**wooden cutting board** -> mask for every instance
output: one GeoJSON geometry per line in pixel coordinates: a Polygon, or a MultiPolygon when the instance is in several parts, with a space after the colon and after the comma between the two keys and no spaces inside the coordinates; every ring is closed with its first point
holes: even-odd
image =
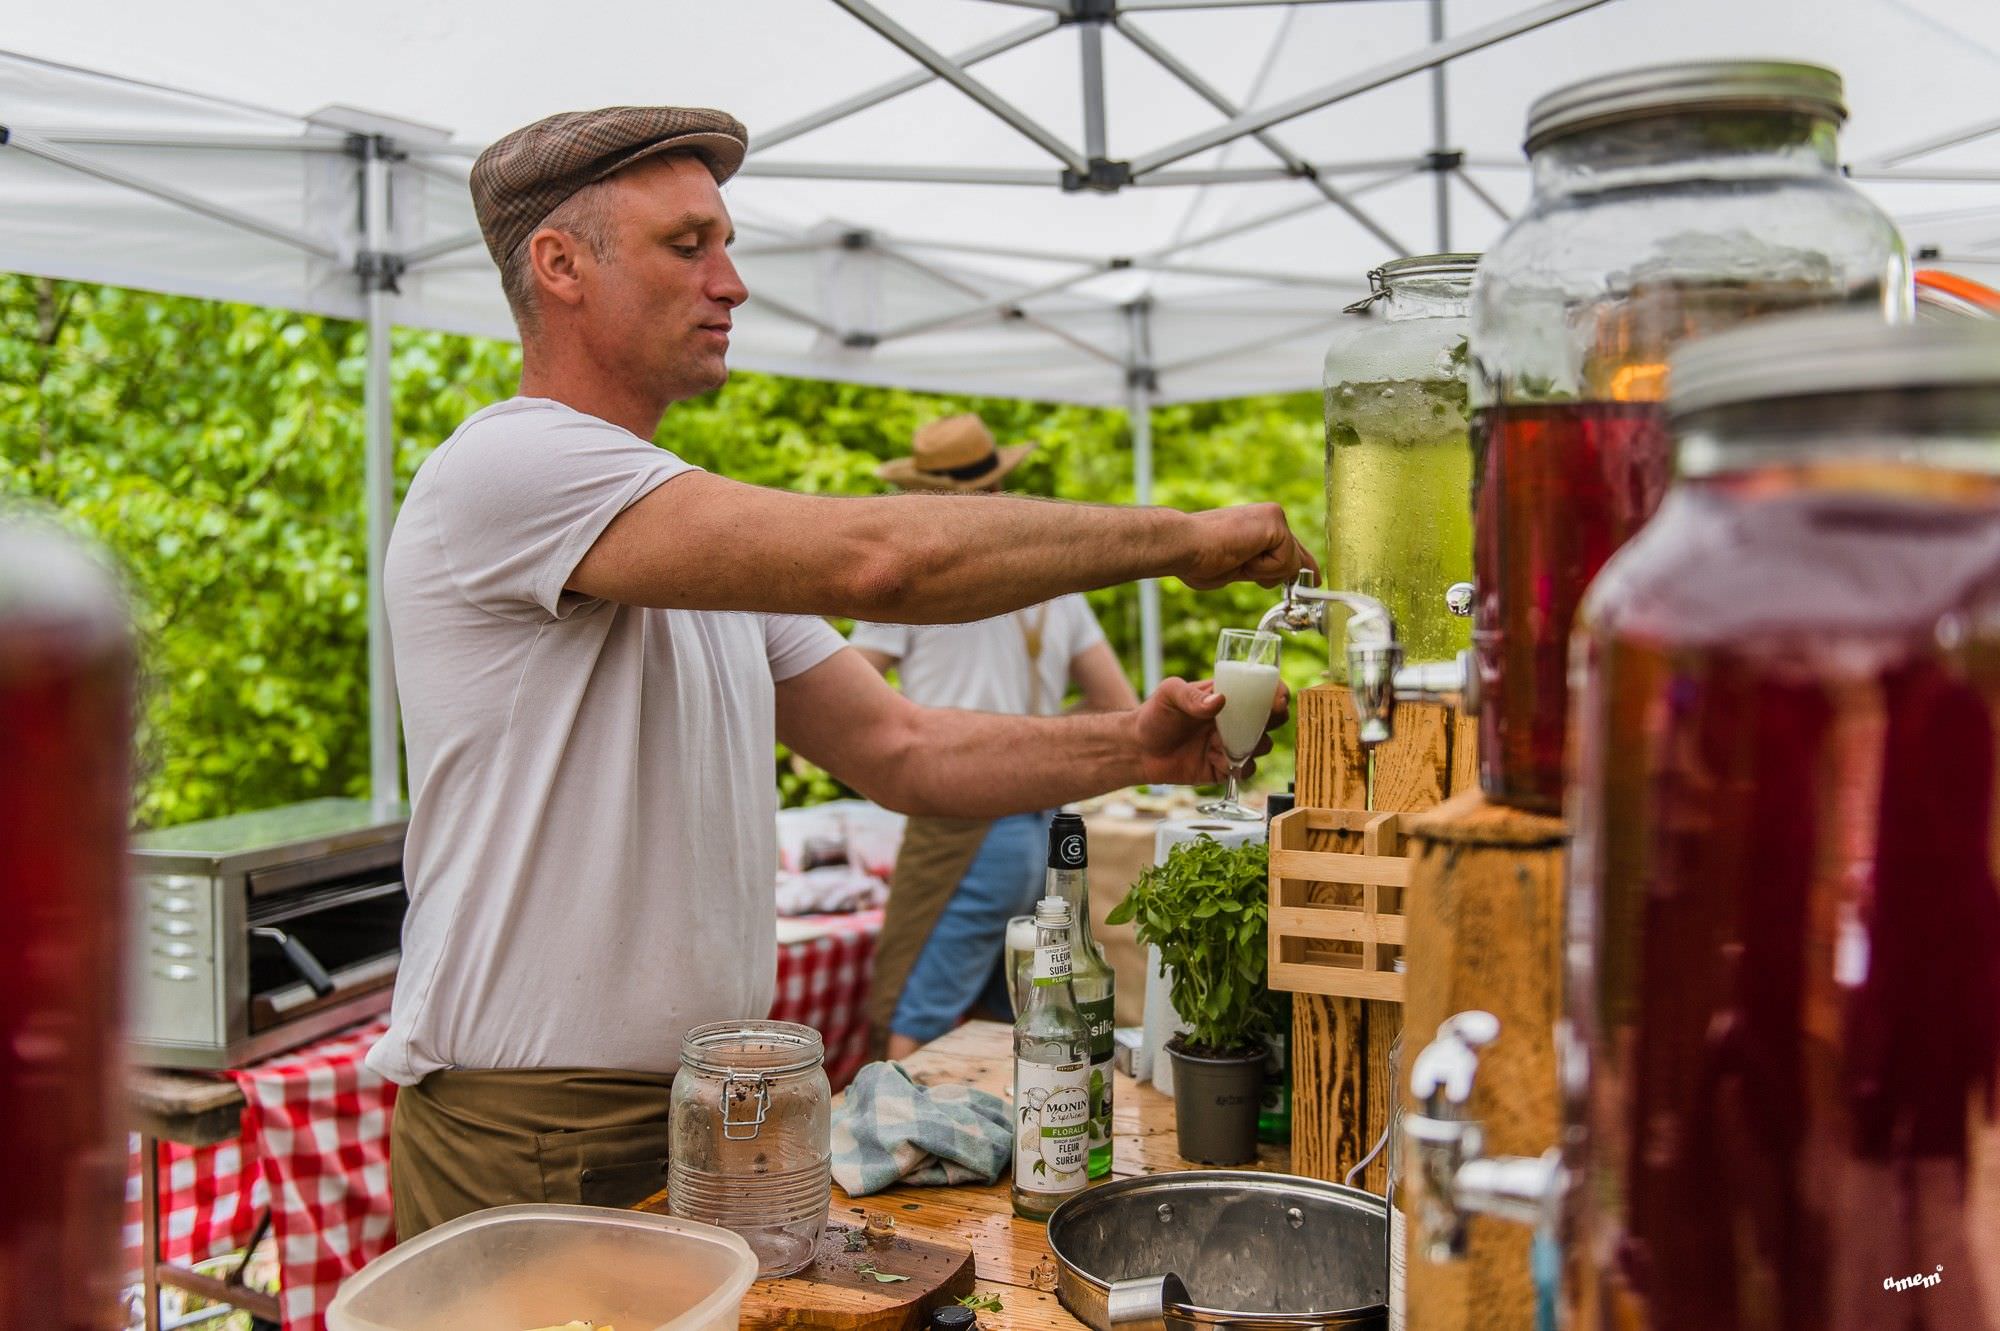
{"type": "MultiPolygon", "coordinates": [[[[742,1303],[740,1326],[748,1331],[776,1328],[825,1328],[841,1331],[916,1331],[929,1311],[973,1292],[975,1276],[971,1246],[929,1234],[899,1233],[872,1241],[850,1212],[831,1215],[814,1264],[794,1276],[756,1281],[742,1303]],[[879,1281],[875,1274],[909,1277],[903,1280],[879,1281]]],[[[641,1205],[640,1209],[666,1214],[666,1197],[662,1194],[641,1205]]]]}

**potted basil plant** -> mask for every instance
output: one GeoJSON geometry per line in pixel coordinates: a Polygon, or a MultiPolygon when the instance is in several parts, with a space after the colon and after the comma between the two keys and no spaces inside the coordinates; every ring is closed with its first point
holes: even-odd
{"type": "Polygon", "coordinates": [[[1159,947],[1176,1013],[1190,1028],[1165,1046],[1173,1064],[1178,1142],[1182,1158],[1199,1163],[1229,1165],[1254,1161],[1257,1149],[1257,1120],[1268,1036],[1276,1029],[1278,1013],[1267,983],[1268,849],[1261,843],[1230,848],[1204,837],[1173,847],[1164,863],[1145,871],[1107,918],[1110,924],[1132,923],[1139,944],[1159,947]]]}

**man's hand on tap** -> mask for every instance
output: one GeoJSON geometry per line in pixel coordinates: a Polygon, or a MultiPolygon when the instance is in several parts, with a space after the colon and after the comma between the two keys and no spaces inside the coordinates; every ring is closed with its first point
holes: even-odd
{"type": "MultiPolygon", "coordinates": [[[[1211,681],[1190,682],[1168,677],[1131,715],[1136,731],[1144,784],[1216,785],[1225,778],[1231,764],[1215,722],[1225,703],[1211,681]]],[[[1247,777],[1254,769],[1254,759],[1271,749],[1270,731],[1285,723],[1289,713],[1289,689],[1280,684],[1264,736],[1240,775],[1247,777]]]]}
{"type": "Polygon", "coordinates": [[[1282,507],[1272,502],[1204,511],[1188,516],[1197,526],[1194,553],[1187,566],[1176,571],[1183,582],[1198,590],[1209,590],[1244,580],[1269,588],[1289,585],[1303,567],[1318,572],[1317,562],[1291,532],[1282,507]]]}

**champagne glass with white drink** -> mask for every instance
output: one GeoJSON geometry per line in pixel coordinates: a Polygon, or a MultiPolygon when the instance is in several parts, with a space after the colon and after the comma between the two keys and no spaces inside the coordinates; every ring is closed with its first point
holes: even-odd
{"type": "Polygon", "coordinates": [[[1214,689],[1226,702],[1215,723],[1230,761],[1225,798],[1200,805],[1198,811],[1205,816],[1237,820],[1258,820],[1261,814],[1240,804],[1238,785],[1244,768],[1265,734],[1280,683],[1279,658],[1280,638],[1273,633],[1224,628],[1219,638],[1214,673],[1214,689]]]}

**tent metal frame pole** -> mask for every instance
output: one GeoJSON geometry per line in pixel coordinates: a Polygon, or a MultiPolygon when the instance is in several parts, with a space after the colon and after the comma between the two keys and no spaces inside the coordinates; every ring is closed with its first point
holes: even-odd
{"type": "Polygon", "coordinates": [[[1478,51],[1608,3],[1612,0],[1553,0],[1535,7],[1386,61],[1372,68],[1262,108],[1239,115],[1226,123],[1132,159],[1129,169],[1135,178],[1234,140],[1337,103],[1456,58],[1478,51]]]}
{"type": "Polygon", "coordinates": [[[1881,168],[1856,167],[1847,168],[1846,173],[1850,179],[1875,182],[1931,183],[2000,183],[2000,169],[1903,167],[1881,168]]]}
{"type": "Polygon", "coordinates": [[[1017,107],[965,72],[962,68],[864,0],[832,0],[848,12],[937,75],[1080,175],[1089,174],[1088,163],[1052,132],[1017,107]]]}
{"type": "Polygon", "coordinates": [[[1202,265],[1193,265],[1154,261],[1135,257],[1130,266],[1135,269],[1169,274],[1292,286],[1309,286],[1345,292],[1362,293],[1363,285],[1351,279],[1295,273],[1284,273],[1202,265]]]}
{"type": "Polygon", "coordinates": [[[1272,333],[1261,334],[1252,340],[1220,348],[1211,348],[1178,361],[1161,364],[1155,367],[1157,375],[1167,375],[1183,370],[1240,356],[1324,329],[1329,330],[1349,321],[1344,312],[1331,315],[1316,316],[1307,322],[1272,333]]]}
{"type": "Polygon", "coordinates": [[[1119,0],[1118,9],[1123,12],[1153,12],[1227,8],[1270,7],[1288,5],[1332,3],[1353,3],[1355,0],[1119,0]]]}
{"type": "Polygon", "coordinates": [[[1065,291],[1112,270],[1108,264],[1098,266],[1062,277],[1036,287],[984,298],[973,304],[938,315],[910,321],[881,331],[876,337],[877,343],[898,340],[988,314],[1015,308],[1033,300],[1065,291]]]}
{"type": "Polygon", "coordinates": [[[1146,253],[1143,258],[1162,262],[1175,255],[1229,239],[1309,213],[1327,208],[1327,200],[1314,198],[1173,242],[1146,253]]]}
{"type": "Polygon", "coordinates": [[[470,162],[461,167],[454,167],[445,163],[411,155],[404,160],[403,165],[407,168],[429,176],[442,182],[460,187],[469,187],[470,162]]]}
{"type": "Polygon", "coordinates": [[[1462,167],[1451,172],[1465,188],[1504,224],[1513,221],[1511,213],[1467,172],[1462,167]]]}
{"type": "MultiPolygon", "coordinates": [[[[897,165],[762,160],[752,156],[738,173],[746,177],[824,179],[864,182],[1021,186],[1035,188],[1062,187],[1064,180],[1061,172],[1034,168],[897,165]]],[[[1358,174],[1401,167],[1404,174],[1430,166],[1424,159],[1376,159],[1328,164],[1301,163],[1297,166],[1231,167],[1162,171],[1130,183],[1130,187],[1155,188],[1306,180],[1326,191],[1325,177],[1358,174]]],[[[463,179],[441,172],[442,177],[462,185],[463,179]]],[[[1351,200],[1356,192],[1350,188],[1344,196],[1351,200]]]]}
{"type": "Polygon", "coordinates": [[[788,303],[765,294],[761,294],[756,298],[759,308],[767,309],[783,317],[805,325],[833,339],[842,341],[846,340],[846,333],[821,319],[788,303]]]}
{"type": "MultiPolygon", "coordinates": [[[[1447,62],[1438,62],[1430,71],[1434,162],[1442,164],[1450,150],[1448,123],[1447,62]]],[[[1440,165],[1433,165],[1434,206],[1437,252],[1452,252],[1449,170],[1440,165]]],[[[1443,43],[1446,34],[1444,0],[1428,0],[1429,36],[1434,45],[1443,43]]]]}
{"type": "Polygon", "coordinates": [[[36,132],[45,142],[74,147],[102,147],[245,151],[345,155],[350,151],[343,138],[326,136],[212,135],[158,133],[146,134],[97,130],[42,129],[36,132]]]}
{"type": "Polygon", "coordinates": [[[365,485],[367,540],[367,623],[371,800],[380,808],[401,801],[399,709],[387,621],[383,575],[389,538],[395,516],[394,481],[395,439],[391,360],[392,312],[390,302],[395,293],[395,265],[386,262],[391,238],[390,166],[393,149],[387,140],[374,136],[363,140],[361,171],[364,251],[357,266],[365,288],[367,341],[364,386],[365,485]]]}
{"type": "MultiPolygon", "coordinates": [[[[769,131],[753,134],[751,156],[875,106],[935,81],[939,76],[928,68],[914,71],[804,117],[788,122],[769,131]]],[[[1054,31],[1061,26],[1061,18],[1051,16],[998,36],[954,54],[950,58],[959,68],[965,69],[1054,31]]]]}
{"type": "Polygon", "coordinates": [[[1081,62],[1083,119],[1086,157],[1092,161],[1105,160],[1107,134],[1103,49],[1103,25],[1101,21],[1085,21],[1077,24],[1081,62]]]}
{"type": "Polygon", "coordinates": [[[753,157],[745,162],[739,173],[744,176],[888,182],[1023,186],[1045,188],[1061,185],[1061,172],[1044,169],[911,166],[847,163],[816,163],[789,161],[765,161],[753,157]]]}
{"type": "MultiPolygon", "coordinates": [[[[990,294],[985,290],[969,285],[961,276],[927,263],[903,251],[898,243],[885,243],[878,237],[872,247],[886,257],[912,270],[973,296],[983,298],[990,294]]],[[[1020,320],[1090,356],[1122,368],[1126,363],[1117,356],[1062,328],[1023,309],[1020,320]]]]}
{"type": "Polygon", "coordinates": [[[1234,167],[1192,168],[1176,171],[1161,171],[1145,178],[1128,181],[1128,187],[1143,188],[1194,186],[1268,182],[1287,182],[1304,178],[1305,173],[1278,166],[1265,167],[1234,167]]]}
{"type": "MultiPolygon", "coordinates": [[[[1275,156],[1288,170],[1305,176],[1325,200],[1341,210],[1359,225],[1398,253],[1408,253],[1407,247],[1375,218],[1324,179],[1304,160],[1269,131],[1261,131],[1251,136],[1275,156]]],[[[1144,54],[1228,118],[1242,114],[1239,106],[1142,30],[1119,17],[1112,20],[1120,33],[1144,54]]]]}
{"type": "Polygon", "coordinates": [[[1921,140],[1894,150],[1871,157],[1864,162],[1855,164],[1856,169],[1875,169],[1893,167],[1912,159],[1977,140],[2000,132],[2000,120],[1989,120],[1921,140]]]}
{"type": "Polygon", "coordinates": [[[406,269],[412,269],[484,243],[484,236],[480,231],[475,230],[457,233],[403,252],[400,257],[406,269]]]}
{"type": "Polygon", "coordinates": [[[333,262],[345,261],[338,250],[301,231],[273,223],[247,213],[223,206],[171,187],[71,152],[33,133],[0,125],[0,144],[120,187],[126,188],[214,220],[292,247],[333,262]]]}
{"type": "MultiPolygon", "coordinates": [[[[1150,506],[1153,501],[1153,457],[1152,408],[1158,385],[1156,372],[1151,363],[1151,302],[1143,299],[1126,305],[1129,351],[1127,370],[1127,413],[1133,439],[1134,496],[1137,506],[1150,506]]],[[[1143,696],[1150,696],[1158,687],[1163,674],[1160,590],[1157,578],[1139,581],[1140,647],[1143,696]]]]}

